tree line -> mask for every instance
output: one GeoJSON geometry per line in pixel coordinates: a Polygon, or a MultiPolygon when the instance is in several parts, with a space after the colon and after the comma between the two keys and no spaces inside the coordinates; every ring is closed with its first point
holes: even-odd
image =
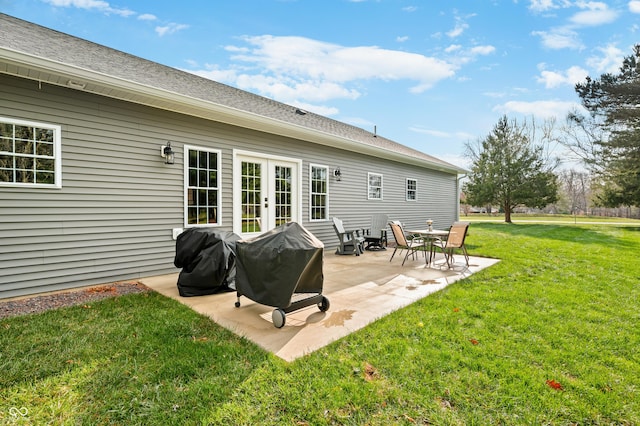
{"type": "Polygon", "coordinates": [[[640,205],[640,44],[633,47],[633,54],[625,58],[618,73],[606,73],[597,78],[587,77],[584,82],[576,84],[575,90],[585,111],[572,111],[560,126],[554,118],[537,122],[533,119],[515,120],[502,115],[488,136],[466,144],[465,156],[471,160],[471,168],[463,187],[464,201],[467,205],[497,207],[505,216],[505,222],[511,222],[511,214],[516,208],[555,209],[562,213],[583,214],[617,211],[637,212],[640,205]],[[578,162],[580,168],[562,169],[563,160],[554,154],[558,146],[564,147],[578,162]]]}

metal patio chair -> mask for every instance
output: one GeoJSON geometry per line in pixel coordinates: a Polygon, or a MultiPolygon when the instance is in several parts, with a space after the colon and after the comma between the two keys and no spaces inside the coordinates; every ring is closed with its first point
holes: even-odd
{"type": "Polygon", "coordinates": [[[415,261],[415,252],[424,249],[424,241],[420,238],[416,238],[408,239],[402,225],[399,221],[390,221],[389,226],[391,227],[392,233],[396,242],[396,245],[390,259],[391,262],[397,250],[407,250],[402,263],[403,266],[410,253],[415,261]]]}
{"type": "Polygon", "coordinates": [[[465,258],[466,267],[469,267],[469,257],[465,245],[465,241],[469,226],[469,222],[454,222],[449,231],[449,233],[445,240],[438,240],[434,241],[432,246],[434,249],[439,248],[444,255],[446,264],[449,268],[453,268],[454,264],[454,260],[453,255],[456,250],[460,250],[463,254],[465,258]]]}

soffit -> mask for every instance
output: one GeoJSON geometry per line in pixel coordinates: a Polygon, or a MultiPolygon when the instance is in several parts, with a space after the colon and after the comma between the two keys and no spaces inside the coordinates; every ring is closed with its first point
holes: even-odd
{"type": "MultiPolygon", "coordinates": [[[[360,131],[359,138],[371,138],[371,144],[334,134],[310,127],[262,115],[195,97],[90,70],[8,49],[0,48],[0,72],[37,81],[41,83],[51,84],[188,115],[224,123],[245,128],[348,150],[450,173],[465,173],[465,170],[422,153],[408,148],[408,152],[397,152],[398,147],[406,147],[364,131],[360,131]],[[386,148],[384,144],[389,145],[392,149],[386,148]]],[[[296,114],[296,108],[272,101],[277,108],[272,109],[279,114],[296,114]]],[[[326,120],[321,125],[331,124],[331,120],[311,114],[306,123],[314,126],[313,120],[326,120]]],[[[336,126],[330,127],[339,130],[342,123],[336,122],[336,126]]],[[[308,117],[295,117],[303,121],[308,117]]]]}

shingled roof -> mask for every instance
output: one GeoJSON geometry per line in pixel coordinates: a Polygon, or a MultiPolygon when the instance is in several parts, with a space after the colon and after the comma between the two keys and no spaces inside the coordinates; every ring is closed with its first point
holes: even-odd
{"type": "Polygon", "coordinates": [[[211,80],[22,20],[0,13],[0,72],[89,92],[262,131],[369,154],[452,173],[465,173],[463,169],[424,153],[357,127],[316,114],[211,80]]]}

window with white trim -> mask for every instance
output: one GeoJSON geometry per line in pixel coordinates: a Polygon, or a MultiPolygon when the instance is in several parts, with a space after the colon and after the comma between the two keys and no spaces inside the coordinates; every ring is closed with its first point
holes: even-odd
{"type": "Polygon", "coordinates": [[[416,201],[417,197],[417,179],[407,178],[406,181],[406,200],[409,201],[416,201]]]}
{"type": "Polygon", "coordinates": [[[368,173],[368,199],[373,200],[383,200],[383,175],[375,173],[368,173]]]}
{"type": "Polygon", "coordinates": [[[187,218],[186,225],[217,225],[220,221],[220,160],[221,154],[219,150],[190,147],[185,146],[185,160],[186,204],[187,218]]]}
{"type": "Polygon", "coordinates": [[[49,187],[58,188],[62,186],[60,153],[61,149],[61,126],[45,124],[0,117],[0,185],[15,186],[49,187]]]}
{"type": "Polygon", "coordinates": [[[329,170],[327,166],[313,165],[312,163],[310,166],[310,220],[315,221],[328,220],[328,182],[329,170]]]}

